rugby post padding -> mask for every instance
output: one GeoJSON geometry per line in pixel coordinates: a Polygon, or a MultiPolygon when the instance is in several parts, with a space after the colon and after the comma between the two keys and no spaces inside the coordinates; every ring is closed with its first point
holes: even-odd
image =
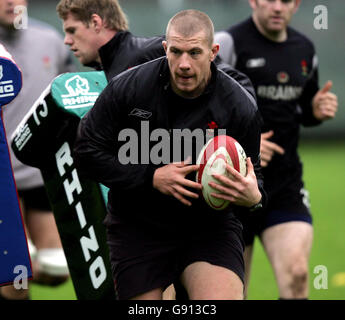
{"type": "Polygon", "coordinates": [[[106,240],[105,228],[102,223],[106,213],[106,201],[103,195],[102,186],[81,176],[75,166],[72,151],[77,129],[80,120],[94,104],[97,98],[107,83],[104,73],[96,71],[91,72],[67,73],[56,77],[38,99],[18,127],[12,138],[12,147],[17,157],[26,164],[39,168],[42,174],[63,246],[76,295],[78,299],[115,299],[115,294],[109,258],[109,252],[106,240]]]}
{"type": "Polygon", "coordinates": [[[22,86],[22,75],[20,70],[6,49],[0,43],[0,142],[0,285],[10,284],[14,282],[24,288],[24,281],[32,278],[32,271],[31,264],[18,197],[11,163],[2,114],[2,108],[16,97],[20,91],[22,86]]]}

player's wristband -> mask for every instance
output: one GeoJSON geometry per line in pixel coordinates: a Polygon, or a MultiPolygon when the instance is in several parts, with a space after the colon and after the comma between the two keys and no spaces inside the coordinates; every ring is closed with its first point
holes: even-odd
{"type": "Polygon", "coordinates": [[[260,200],[257,204],[256,204],[250,207],[249,206],[249,211],[252,212],[256,211],[262,208],[263,207],[262,200],[262,196],[260,200]]]}

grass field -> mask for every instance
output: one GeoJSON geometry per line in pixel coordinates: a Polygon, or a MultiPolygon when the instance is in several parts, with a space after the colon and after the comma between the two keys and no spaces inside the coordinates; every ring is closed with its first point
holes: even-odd
{"type": "MultiPolygon", "coordinates": [[[[345,222],[345,208],[344,204],[345,196],[345,141],[333,144],[325,143],[320,144],[308,143],[303,143],[300,148],[300,152],[304,165],[304,179],[310,195],[314,222],[314,241],[310,259],[310,299],[325,300],[345,300],[345,234],[344,230],[345,222]],[[314,282],[319,273],[314,273],[314,268],[321,265],[327,269],[327,289],[318,289],[314,287],[314,282]]],[[[278,298],[278,291],[271,268],[259,241],[256,241],[255,246],[251,280],[248,299],[269,300],[278,298]]],[[[57,288],[50,288],[32,284],[31,297],[35,300],[70,300],[76,298],[71,280],[67,283],[57,288]]]]}

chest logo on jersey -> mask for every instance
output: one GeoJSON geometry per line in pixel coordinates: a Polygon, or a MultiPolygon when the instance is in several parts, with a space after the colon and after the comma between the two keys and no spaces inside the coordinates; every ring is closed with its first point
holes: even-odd
{"type": "Polygon", "coordinates": [[[301,96],[302,90],[303,88],[299,86],[279,85],[280,86],[270,85],[268,86],[262,85],[257,87],[257,95],[258,97],[272,100],[276,100],[289,101],[297,99],[301,96]]]}
{"type": "Polygon", "coordinates": [[[145,110],[137,108],[134,108],[129,114],[129,116],[134,116],[144,119],[148,120],[146,119],[148,119],[152,116],[152,112],[149,112],[145,110]]]}
{"type": "Polygon", "coordinates": [[[304,76],[308,76],[308,68],[306,60],[302,60],[301,62],[302,74],[304,76]]]}
{"type": "Polygon", "coordinates": [[[256,58],[250,59],[247,61],[246,66],[248,68],[257,68],[265,66],[266,62],[265,58],[261,57],[262,58],[256,58]]]}
{"type": "Polygon", "coordinates": [[[218,129],[218,126],[216,122],[214,121],[212,121],[207,124],[208,126],[207,130],[206,128],[206,133],[207,137],[214,137],[214,133],[215,129],[218,129]]]}
{"type": "Polygon", "coordinates": [[[279,83],[283,83],[284,84],[288,82],[289,80],[289,76],[286,72],[282,71],[283,72],[279,72],[277,75],[277,79],[279,83]]]}

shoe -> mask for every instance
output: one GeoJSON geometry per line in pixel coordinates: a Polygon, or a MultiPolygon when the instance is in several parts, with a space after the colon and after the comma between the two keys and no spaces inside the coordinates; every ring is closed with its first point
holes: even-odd
{"type": "Polygon", "coordinates": [[[41,273],[45,273],[52,276],[68,276],[69,272],[67,262],[62,248],[48,248],[46,249],[41,249],[37,251],[37,261],[39,266],[39,270],[41,273]]]}
{"type": "Polygon", "coordinates": [[[28,248],[31,260],[35,260],[37,256],[37,250],[34,244],[32,243],[31,239],[27,239],[28,248]]]}

